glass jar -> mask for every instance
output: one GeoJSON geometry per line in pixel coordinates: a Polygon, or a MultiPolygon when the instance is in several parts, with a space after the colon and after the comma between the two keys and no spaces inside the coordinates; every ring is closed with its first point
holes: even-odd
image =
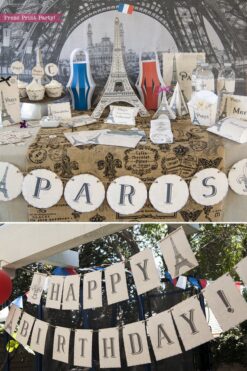
{"type": "Polygon", "coordinates": [[[211,68],[208,63],[202,63],[200,67],[196,76],[196,91],[204,90],[208,90],[214,92],[215,90],[215,85],[214,76],[211,68]]]}
{"type": "Polygon", "coordinates": [[[234,70],[233,71],[231,63],[225,63],[221,68],[218,75],[217,84],[217,94],[219,95],[222,90],[223,90],[230,94],[234,94],[235,90],[235,84],[236,78],[234,70]]]}

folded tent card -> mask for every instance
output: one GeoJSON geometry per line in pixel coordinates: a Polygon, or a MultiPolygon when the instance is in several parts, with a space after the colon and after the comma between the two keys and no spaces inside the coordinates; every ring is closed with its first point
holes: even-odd
{"type": "Polygon", "coordinates": [[[135,119],[137,115],[139,110],[135,107],[115,106],[111,105],[110,108],[110,112],[108,117],[106,118],[105,123],[111,124],[124,125],[135,125],[135,119]]]}
{"type": "Polygon", "coordinates": [[[211,126],[215,123],[217,111],[218,96],[211,91],[203,90],[194,94],[192,98],[188,103],[189,113],[191,118],[192,124],[206,126],[211,126]]]}

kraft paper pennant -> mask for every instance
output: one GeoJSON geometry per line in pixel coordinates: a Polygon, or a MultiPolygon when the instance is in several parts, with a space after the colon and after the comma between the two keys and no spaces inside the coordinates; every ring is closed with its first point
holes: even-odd
{"type": "Polygon", "coordinates": [[[47,275],[45,274],[38,273],[34,273],[32,281],[27,297],[27,301],[33,304],[40,304],[41,297],[43,292],[46,281],[47,275]]]}
{"type": "Polygon", "coordinates": [[[123,335],[124,345],[127,363],[128,367],[138,365],[146,364],[151,363],[147,339],[145,324],[144,322],[136,322],[123,326],[123,335]]]}
{"type": "Polygon", "coordinates": [[[28,342],[31,331],[34,323],[35,319],[34,317],[26,313],[24,313],[21,319],[19,327],[17,333],[16,340],[24,346],[26,346],[28,342]]]}
{"type": "Polygon", "coordinates": [[[6,320],[4,328],[6,332],[10,335],[12,335],[14,332],[16,328],[22,313],[21,309],[15,305],[13,303],[10,308],[8,316],[6,320]]]}
{"type": "Polygon", "coordinates": [[[71,329],[62,327],[56,327],[54,334],[53,354],[52,358],[55,360],[66,363],[69,363],[69,349],[70,337],[71,329]]]}
{"type": "Polygon", "coordinates": [[[48,289],[46,301],[46,308],[60,309],[61,308],[61,304],[63,289],[64,281],[64,277],[60,276],[52,276],[48,278],[48,289]]]}
{"type": "Polygon", "coordinates": [[[92,349],[93,331],[91,330],[81,329],[83,330],[75,330],[74,347],[74,365],[80,367],[86,367],[91,368],[92,366],[92,349]]]}
{"type": "Polygon", "coordinates": [[[109,305],[126,300],[129,298],[127,285],[125,269],[125,265],[124,262],[120,262],[120,263],[113,264],[113,265],[105,269],[105,279],[106,289],[107,299],[108,305],[109,305]]]}
{"type": "Polygon", "coordinates": [[[95,272],[91,272],[87,274],[84,275],[83,282],[83,309],[88,309],[102,307],[102,273],[101,271],[97,271],[95,272]]]}
{"type": "Polygon", "coordinates": [[[45,346],[47,333],[49,326],[46,322],[36,319],[35,323],[34,324],[32,333],[31,338],[30,346],[32,350],[41,354],[44,354],[45,352],[45,346]]]}
{"type": "Polygon", "coordinates": [[[207,303],[210,308],[213,312],[223,331],[227,331],[231,328],[246,320],[247,318],[247,303],[241,295],[232,278],[230,275],[226,274],[219,278],[205,289],[204,296],[207,303]]]}
{"type": "Polygon", "coordinates": [[[79,309],[79,305],[80,285],[80,275],[73,275],[65,277],[64,281],[63,296],[62,309],[65,310],[77,310],[79,309]]]}
{"type": "Polygon", "coordinates": [[[169,311],[165,311],[154,316],[150,318],[147,323],[147,330],[151,340],[153,349],[154,351],[155,357],[157,361],[182,353],[182,352],[176,332],[173,321],[171,315],[169,311]]]}
{"type": "Polygon", "coordinates": [[[235,269],[241,279],[244,283],[246,286],[247,284],[247,257],[246,257],[240,261],[236,266],[235,269]]]}
{"type": "Polygon", "coordinates": [[[206,318],[204,315],[197,297],[193,297],[183,301],[174,307],[173,307],[171,312],[177,327],[179,333],[186,351],[209,341],[213,340],[213,336],[208,325],[206,318]]]}
{"type": "Polygon", "coordinates": [[[140,295],[153,289],[160,287],[160,276],[157,268],[155,264],[154,258],[151,250],[147,249],[138,253],[131,257],[130,260],[131,269],[135,283],[138,295],[140,295]]]}
{"type": "Polygon", "coordinates": [[[166,238],[159,242],[160,248],[162,252],[167,267],[173,279],[187,272],[197,266],[199,265],[195,257],[187,238],[185,233],[182,227],[176,230],[167,236],[166,238]]]}
{"type": "Polygon", "coordinates": [[[108,329],[103,329],[99,330],[99,350],[100,368],[120,368],[121,366],[120,354],[119,341],[119,329],[117,328],[106,328],[108,329]]]}

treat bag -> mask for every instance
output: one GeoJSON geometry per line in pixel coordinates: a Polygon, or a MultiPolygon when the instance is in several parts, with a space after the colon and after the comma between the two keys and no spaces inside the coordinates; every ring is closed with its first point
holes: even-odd
{"type": "Polygon", "coordinates": [[[82,49],[78,48],[71,53],[70,60],[70,78],[67,87],[70,93],[72,101],[72,105],[73,109],[78,110],[89,110],[91,107],[91,101],[93,93],[95,88],[95,84],[91,74],[88,52],[82,49]],[[75,56],[79,52],[84,53],[86,58],[85,61],[74,61],[75,56]]]}
{"type": "Polygon", "coordinates": [[[152,60],[142,60],[140,54],[139,65],[139,75],[136,84],[137,89],[141,98],[141,100],[145,107],[149,110],[157,110],[160,104],[161,96],[159,92],[160,87],[164,87],[165,85],[160,71],[159,62],[157,55],[157,53],[155,53],[156,58],[152,60]]]}
{"type": "Polygon", "coordinates": [[[1,113],[0,118],[0,126],[8,126],[17,123],[21,121],[20,105],[19,94],[18,86],[16,77],[6,77],[8,78],[0,77],[0,109],[1,113]]]}
{"type": "MultiPolygon", "coordinates": [[[[192,92],[192,88],[191,79],[192,71],[196,68],[198,60],[205,61],[205,53],[175,53],[176,66],[177,82],[179,82],[180,87],[187,101],[191,98],[192,92]]],[[[174,66],[173,61],[174,53],[163,53],[163,75],[166,86],[170,86],[173,78],[174,70],[173,72],[174,66]]]]}

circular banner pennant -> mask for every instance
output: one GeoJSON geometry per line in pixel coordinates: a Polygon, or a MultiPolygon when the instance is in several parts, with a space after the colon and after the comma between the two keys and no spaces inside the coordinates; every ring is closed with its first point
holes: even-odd
{"type": "Polygon", "coordinates": [[[23,180],[24,179],[23,175],[18,168],[11,164],[7,162],[0,162],[0,201],[9,201],[14,199],[20,195],[22,190],[22,186],[23,180]]]}
{"type": "Polygon", "coordinates": [[[50,63],[46,65],[45,68],[45,72],[48,76],[53,77],[57,75],[58,73],[58,67],[57,65],[53,63],[50,63]]]}
{"type": "Polygon", "coordinates": [[[190,193],[192,198],[199,204],[207,206],[215,205],[223,200],[227,194],[228,190],[228,181],[226,175],[222,172],[215,168],[209,168],[200,171],[193,177],[190,183],[190,193]]]}
{"type": "Polygon", "coordinates": [[[234,164],[232,168],[230,170],[228,175],[228,179],[230,187],[234,192],[240,195],[244,195],[247,196],[247,159],[244,159],[234,164]]]}
{"type": "Polygon", "coordinates": [[[105,198],[105,189],[103,183],[96,177],[92,175],[88,174],[82,174],[73,177],[69,180],[65,187],[64,194],[65,199],[68,204],[72,209],[82,213],[89,212],[96,210],[103,202],[105,198]]]}
{"type": "Polygon", "coordinates": [[[107,200],[111,208],[116,212],[120,214],[126,215],[133,214],[139,211],[144,205],[147,199],[147,190],[145,184],[139,179],[135,177],[131,176],[123,176],[115,179],[109,186],[107,192],[107,200]]]}
{"type": "Polygon", "coordinates": [[[174,213],[178,211],[184,207],[188,200],[189,196],[189,190],[187,184],[180,176],[174,175],[165,175],[156,179],[152,184],[149,190],[149,198],[151,203],[155,209],[162,213],[174,213]]]}
{"type": "Polygon", "coordinates": [[[21,74],[24,72],[24,67],[23,63],[19,61],[16,61],[12,63],[10,68],[11,68],[12,73],[16,75],[20,75],[21,74]]]}
{"type": "Polygon", "coordinates": [[[23,196],[28,203],[33,206],[37,208],[48,208],[56,204],[60,199],[63,193],[63,184],[59,177],[53,172],[45,169],[39,169],[33,170],[24,178],[22,189],[23,196]]]}

